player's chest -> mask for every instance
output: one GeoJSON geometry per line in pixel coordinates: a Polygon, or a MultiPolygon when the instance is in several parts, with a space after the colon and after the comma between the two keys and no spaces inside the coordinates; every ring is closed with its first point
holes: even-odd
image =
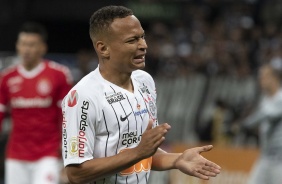
{"type": "Polygon", "coordinates": [[[152,94],[147,90],[142,90],[142,88],[137,88],[134,93],[131,93],[123,91],[117,91],[105,93],[104,99],[104,103],[103,112],[105,116],[105,120],[112,122],[110,127],[116,130],[118,129],[122,132],[133,134],[139,134],[143,132],[146,128],[148,124],[149,119],[156,119],[156,111],[155,100],[152,94]]]}
{"type": "Polygon", "coordinates": [[[23,97],[27,98],[36,97],[41,97],[52,96],[54,92],[56,87],[55,88],[56,85],[54,81],[53,76],[44,75],[40,75],[34,78],[30,79],[25,78],[19,75],[17,76],[11,77],[7,82],[7,86],[10,98],[19,97],[23,97]]]}

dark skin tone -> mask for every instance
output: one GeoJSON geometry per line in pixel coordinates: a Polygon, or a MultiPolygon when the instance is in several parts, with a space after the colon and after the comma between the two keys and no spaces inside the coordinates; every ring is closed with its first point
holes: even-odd
{"type": "Polygon", "coordinates": [[[130,76],[133,71],[139,69],[143,69],[145,66],[145,57],[147,46],[145,39],[145,34],[142,28],[140,22],[136,18],[130,17],[130,20],[128,17],[123,19],[117,19],[111,24],[110,28],[110,34],[107,34],[107,37],[102,36],[103,41],[97,41],[94,47],[100,57],[99,58],[101,62],[99,62],[100,67],[100,71],[103,77],[107,80],[113,83],[130,91],[133,91],[130,76]]]}
{"type": "MultiPolygon", "coordinates": [[[[110,157],[102,158],[95,158],[81,164],[69,165],[66,168],[69,179],[71,183],[85,183],[97,180],[105,177],[109,175],[117,173],[148,157],[153,156],[152,169],[159,170],[178,169],[184,173],[204,179],[208,179],[220,173],[220,167],[212,162],[205,159],[199,153],[211,150],[213,146],[205,146],[186,150],[184,153],[167,153],[159,148],[165,139],[165,135],[171,128],[169,124],[165,123],[153,128],[153,122],[151,119],[146,130],[143,134],[141,141],[137,147],[110,157]]],[[[145,68],[145,57],[147,46],[144,36],[144,31],[138,19],[134,16],[127,16],[129,17],[115,19],[110,26],[110,34],[104,35],[100,35],[96,38],[92,38],[94,47],[97,53],[99,60],[99,66],[100,72],[104,79],[109,81],[131,92],[135,91],[131,79],[131,73],[135,70],[145,68]]]]}

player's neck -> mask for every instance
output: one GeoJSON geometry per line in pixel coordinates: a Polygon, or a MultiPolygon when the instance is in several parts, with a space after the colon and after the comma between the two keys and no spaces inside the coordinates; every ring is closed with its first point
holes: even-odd
{"type": "Polygon", "coordinates": [[[23,66],[25,70],[30,71],[37,67],[41,62],[41,60],[37,60],[33,62],[24,62],[23,60],[22,65],[23,66]]]}
{"type": "Polygon", "coordinates": [[[108,81],[122,88],[131,92],[135,91],[134,90],[133,85],[131,79],[131,73],[125,73],[118,71],[114,70],[106,69],[102,67],[99,67],[100,72],[103,78],[108,81]]]}

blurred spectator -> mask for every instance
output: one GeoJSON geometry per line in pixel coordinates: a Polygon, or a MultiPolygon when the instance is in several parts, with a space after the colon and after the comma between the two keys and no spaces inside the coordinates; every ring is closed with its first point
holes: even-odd
{"type": "Polygon", "coordinates": [[[74,64],[78,67],[76,67],[71,69],[74,79],[74,83],[76,83],[83,77],[96,68],[97,68],[98,64],[98,59],[96,53],[92,50],[94,49],[81,49],[76,53],[77,59],[77,63],[74,64]]]}
{"type": "Polygon", "coordinates": [[[217,99],[219,100],[216,100],[215,105],[207,123],[206,122],[204,127],[198,127],[199,134],[200,140],[206,142],[210,142],[215,145],[225,146],[230,144],[231,143],[232,133],[232,129],[231,131],[233,121],[234,119],[234,113],[230,106],[225,102],[222,100],[217,99]]]}

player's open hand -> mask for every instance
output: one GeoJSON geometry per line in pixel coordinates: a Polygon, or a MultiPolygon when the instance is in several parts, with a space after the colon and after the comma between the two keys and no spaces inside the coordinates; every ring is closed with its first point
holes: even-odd
{"type": "Polygon", "coordinates": [[[201,179],[207,180],[211,177],[215,177],[216,175],[220,173],[221,167],[216,164],[206,159],[202,156],[201,157],[200,153],[208,151],[209,151],[214,147],[211,145],[207,145],[209,146],[198,147],[190,149],[188,149],[181,154],[175,163],[175,167],[181,171],[182,172],[189,175],[197,177],[201,179]]]}
{"type": "Polygon", "coordinates": [[[137,147],[138,153],[141,156],[139,157],[147,158],[151,156],[157,151],[158,147],[162,144],[165,139],[165,136],[171,127],[171,126],[166,123],[160,125],[154,128],[153,127],[153,120],[150,120],[148,126],[146,130],[142,135],[142,137],[141,141],[137,147]]]}

